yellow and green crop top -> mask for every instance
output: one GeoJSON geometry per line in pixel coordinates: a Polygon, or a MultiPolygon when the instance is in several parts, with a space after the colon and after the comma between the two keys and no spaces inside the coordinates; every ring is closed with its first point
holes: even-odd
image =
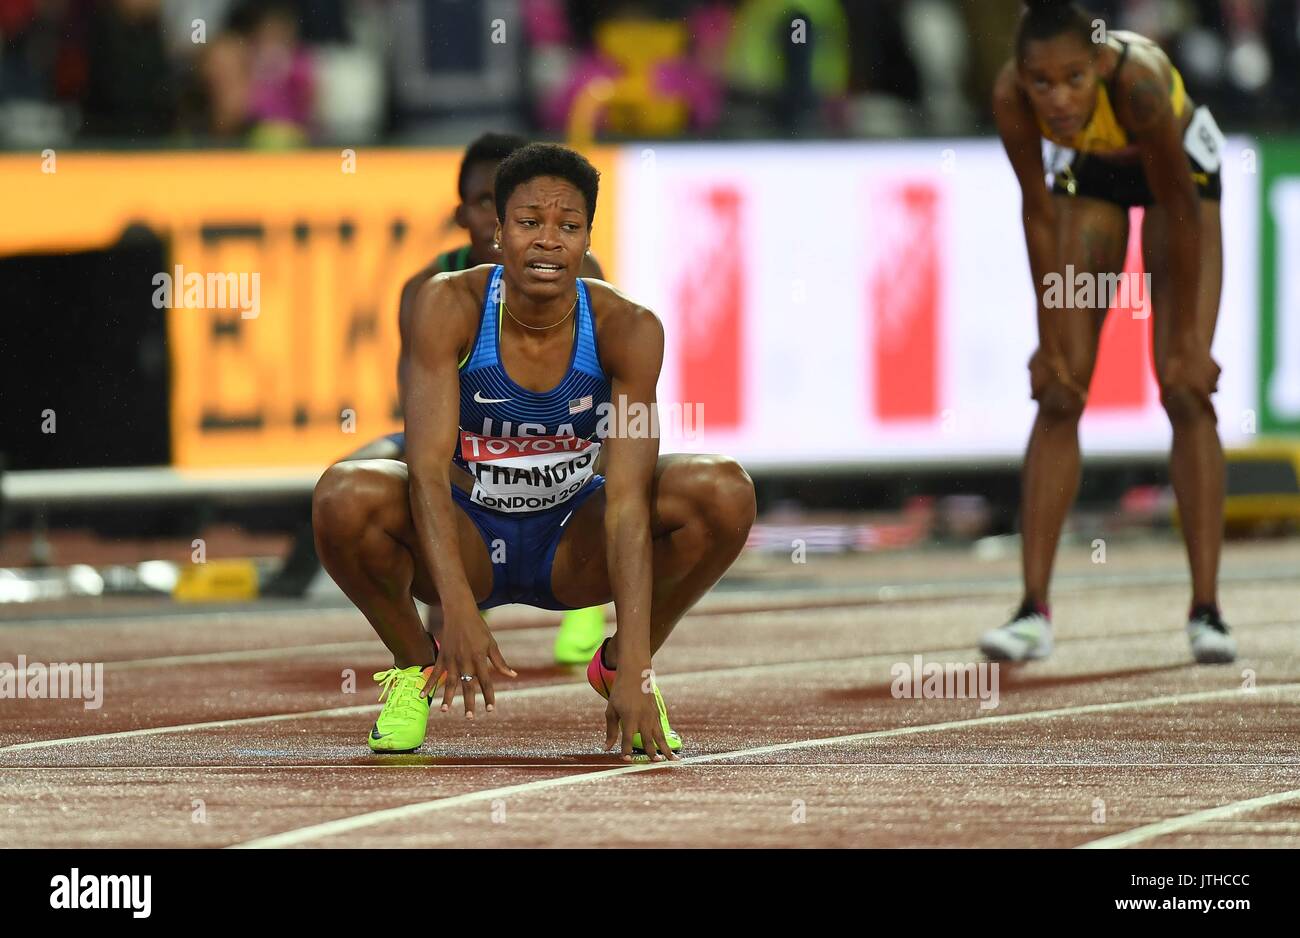
{"type": "MultiPolygon", "coordinates": [[[[1079,132],[1067,139],[1055,137],[1045,124],[1039,119],[1040,131],[1045,138],[1058,145],[1080,152],[1103,154],[1123,150],[1133,145],[1126,132],[1119,122],[1112,103],[1112,86],[1128,54],[1130,43],[1121,41],[1122,49],[1109,83],[1099,81],[1096,105],[1088,122],[1079,132]]],[[[1170,100],[1175,116],[1181,119],[1186,109],[1188,101],[1183,80],[1178,70],[1171,65],[1170,100]]]]}

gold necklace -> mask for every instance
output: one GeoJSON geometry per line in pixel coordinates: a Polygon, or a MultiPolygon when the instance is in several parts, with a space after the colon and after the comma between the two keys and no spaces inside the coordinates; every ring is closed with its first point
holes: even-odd
{"type": "Polygon", "coordinates": [[[569,311],[559,320],[549,325],[543,326],[535,326],[522,322],[512,314],[502,296],[501,303],[502,307],[508,316],[519,325],[524,328],[536,331],[544,331],[549,330],[564,323],[573,313],[578,302],[578,298],[575,292],[575,300],[569,311]]]}

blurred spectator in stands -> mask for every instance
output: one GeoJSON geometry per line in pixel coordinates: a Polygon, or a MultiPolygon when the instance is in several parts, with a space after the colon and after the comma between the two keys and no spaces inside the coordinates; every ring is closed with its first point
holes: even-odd
{"type": "Polygon", "coordinates": [[[506,129],[520,124],[523,113],[521,105],[527,26],[520,13],[524,0],[388,0],[387,5],[393,120],[407,142],[421,142],[436,134],[438,139],[462,139],[477,135],[485,125],[506,129]]]}
{"type": "Polygon", "coordinates": [[[232,9],[226,29],[200,53],[201,96],[206,127],[194,128],[220,139],[242,138],[254,146],[274,149],[307,143],[312,126],[315,84],[312,54],[299,40],[299,25],[292,4],[284,0],[244,0],[232,9]]]}
{"type": "Polygon", "coordinates": [[[302,38],[312,46],[314,73],[313,140],[318,143],[335,142],[352,146],[377,140],[382,129],[388,97],[386,82],[390,52],[388,45],[388,0],[299,0],[304,6],[302,38]]]}
{"type": "Polygon", "coordinates": [[[215,39],[225,27],[231,9],[238,0],[164,0],[161,13],[163,34],[167,50],[173,61],[184,67],[192,67],[193,61],[205,44],[215,39]]]}
{"type": "Polygon", "coordinates": [[[299,41],[299,27],[292,4],[283,0],[263,0],[256,4],[257,12],[248,36],[249,94],[248,100],[249,118],[253,124],[251,140],[256,146],[279,147],[305,143],[311,127],[314,86],[314,72],[311,54],[299,41]]]}
{"type": "Polygon", "coordinates": [[[841,128],[844,120],[844,106],[849,85],[849,26],[839,0],[743,0],[737,11],[727,57],[727,74],[732,90],[743,99],[758,103],[778,131],[787,134],[841,128]]]}
{"type": "Polygon", "coordinates": [[[251,126],[250,108],[251,80],[250,53],[245,36],[238,31],[232,30],[214,38],[200,50],[196,63],[198,80],[194,83],[192,99],[188,100],[185,115],[186,130],[200,137],[211,137],[219,141],[242,140],[251,126]]]}
{"type": "Polygon", "coordinates": [[[850,38],[850,90],[854,98],[851,108],[855,133],[864,135],[898,133],[900,129],[889,130],[891,125],[902,125],[909,122],[921,99],[921,83],[917,66],[908,48],[902,21],[902,5],[895,2],[847,4],[845,11],[850,38]]]}
{"type": "Polygon", "coordinates": [[[1166,47],[1186,77],[1192,97],[1214,108],[1221,122],[1269,121],[1290,116],[1292,120],[1297,113],[1296,77],[1300,50],[1300,37],[1296,28],[1298,6],[1295,0],[1190,0],[1177,6],[1181,16],[1169,23],[1166,47]]]}
{"type": "Polygon", "coordinates": [[[88,72],[83,107],[83,132],[90,137],[113,137],[156,138],[167,134],[174,127],[176,78],[165,52],[159,14],[161,0],[110,0],[96,9],[87,37],[88,72]]]}
{"type": "Polygon", "coordinates": [[[389,19],[388,0],[278,0],[266,4],[249,0],[183,0],[194,13],[231,7],[223,28],[212,40],[195,45],[174,35],[195,21],[178,15],[172,19],[173,48],[181,55],[193,49],[194,62],[184,100],[182,123],[188,136],[246,142],[254,146],[275,148],[313,142],[367,143],[377,139],[385,114],[385,51],[389,19]]]}
{"type": "Polygon", "coordinates": [[[568,12],[558,0],[535,0],[524,5],[538,86],[537,115],[542,128],[553,133],[590,134],[597,125],[614,134],[657,137],[678,136],[689,128],[697,132],[713,129],[721,117],[724,90],[719,62],[729,34],[730,12],[725,2],[659,3],[629,0],[599,4],[577,3],[568,12]]]}
{"type": "Polygon", "coordinates": [[[43,42],[40,11],[35,0],[0,0],[0,95],[11,98],[41,99],[47,96],[51,86],[50,74],[53,69],[54,50],[50,42],[43,42]]]}
{"type": "Polygon", "coordinates": [[[18,147],[44,147],[68,142],[82,123],[77,104],[86,92],[89,68],[86,46],[94,0],[0,0],[0,144],[18,147]]]}
{"type": "MultiPolygon", "coordinates": [[[[966,13],[959,0],[883,0],[871,4],[845,4],[851,37],[851,84],[853,96],[849,106],[849,122],[854,135],[892,137],[928,133],[951,134],[970,133],[981,108],[973,105],[971,94],[972,38],[966,13]]],[[[998,5],[990,0],[971,0],[983,11],[998,5]]],[[[1007,6],[1018,5],[1020,0],[1013,0],[1007,6]]]]}
{"type": "Polygon", "coordinates": [[[997,75],[1012,55],[1014,37],[1024,5],[1022,0],[962,0],[962,8],[970,49],[971,66],[968,76],[968,97],[976,111],[986,132],[992,132],[991,105],[992,92],[997,75]]]}
{"type": "MultiPolygon", "coordinates": [[[[370,142],[384,129],[395,143],[441,142],[474,134],[486,123],[501,127],[538,127],[554,135],[602,131],[627,136],[911,135],[992,132],[989,101],[994,76],[1009,57],[1022,0],[0,0],[0,145],[28,147],[64,143],[77,129],[89,139],[129,139],[147,146],[181,129],[190,137],[278,145],[315,141],[370,142]]],[[[1193,98],[1212,106],[1226,130],[1293,129],[1300,116],[1300,0],[1078,0],[1114,30],[1134,30],[1159,41],[1182,71],[1193,98]]]]}
{"type": "Polygon", "coordinates": [[[576,63],[585,50],[578,48],[576,25],[568,14],[565,0],[524,0],[521,9],[529,51],[528,76],[533,105],[539,126],[562,125],[565,117],[559,104],[554,103],[563,98],[572,84],[571,77],[576,63]]]}
{"type": "Polygon", "coordinates": [[[968,95],[970,72],[970,38],[957,0],[911,0],[903,5],[902,23],[908,49],[916,64],[921,87],[924,128],[926,132],[949,135],[972,132],[975,112],[968,95]]]}
{"type": "Polygon", "coordinates": [[[1300,3],[1294,1],[1275,0],[1269,4],[1265,19],[1264,33],[1275,68],[1273,94],[1269,96],[1279,115],[1293,131],[1300,116],[1300,3]]]}

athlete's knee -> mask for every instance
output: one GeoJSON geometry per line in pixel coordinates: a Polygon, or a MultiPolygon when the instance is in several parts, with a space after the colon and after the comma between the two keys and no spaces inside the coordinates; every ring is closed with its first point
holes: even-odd
{"type": "Polygon", "coordinates": [[[1184,382],[1162,382],[1160,389],[1160,397],[1162,405],[1171,423],[1175,425],[1195,422],[1199,420],[1216,420],[1214,406],[1209,397],[1184,382]]]}
{"type": "Polygon", "coordinates": [[[1050,364],[1040,348],[1030,359],[1029,366],[1032,399],[1038,403],[1040,414],[1050,419],[1064,421],[1077,421],[1082,415],[1086,401],[1085,395],[1080,388],[1081,382],[1076,381],[1072,375],[1065,379],[1057,372],[1067,367],[1064,363],[1050,364]]]}
{"type": "Polygon", "coordinates": [[[361,537],[373,519],[385,496],[382,480],[376,478],[372,472],[357,462],[340,462],[329,467],[318,481],[313,493],[313,527],[318,543],[341,540],[350,540],[361,537]]]}
{"type": "Polygon", "coordinates": [[[721,532],[733,532],[737,534],[747,534],[756,516],[756,499],[753,481],[737,461],[729,457],[717,455],[699,455],[691,458],[689,469],[690,487],[693,498],[702,516],[721,532]]]}
{"type": "Polygon", "coordinates": [[[1083,414],[1086,402],[1083,395],[1076,389],[1053,378],[1048,380],[1035,396],[1039,406],[1039,413],[1043,416],[1056,421],[1078,421],[1083,414]]]}

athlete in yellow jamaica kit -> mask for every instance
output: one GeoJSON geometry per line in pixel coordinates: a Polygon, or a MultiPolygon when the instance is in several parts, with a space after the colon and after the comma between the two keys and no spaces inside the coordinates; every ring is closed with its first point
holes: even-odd
{"type": "Polygon", "coordinates": [[[1016,39],[1016,54],[996,80],[993,104],[997,127],[1021,187],[1024,230],[1038,304],[1039,346],[1029,362],[1031,393],[1039,406],[1022,470],[1021,520],[1024,600],[1010,622],[981,636],[980,648],[991,658],[1016,661],[1047,657],[1053,645],[1047,593],[1059,535],[1080,481],[1078,423],[1084,409],[1109,298],[1099,289],[1084,291],[1099,298],[1092,308],[1060,308],[1062,291],[1049,288],[1063,277],[1092,277],[1097,284],[1116,284],[1127,254],[1130,206],[1144,206],[1141,236],[1144,267],[1151,279],[1154,359],[1162,404],[1173,428],[1171,474],[1191,568],[1192,594],[1186,629],[1194,659],[1204,663],[1233,661],[1237,648],[1217,608],[1217,579],[1222,535],[1225,469],[1213,403],[1220,369],[1209,354],[1218,315],[1222,270],[1220,183],[1223,137],[1208,111],[1190,101],[1181,77],[1159,46],[1134,33],[1107,32],[1103,22],[1072,3],[1053,0],[1028,2],[1016,39]],[[1051,189],[1046,185],[1042,138],[1053,143],[1051,189]]]}

